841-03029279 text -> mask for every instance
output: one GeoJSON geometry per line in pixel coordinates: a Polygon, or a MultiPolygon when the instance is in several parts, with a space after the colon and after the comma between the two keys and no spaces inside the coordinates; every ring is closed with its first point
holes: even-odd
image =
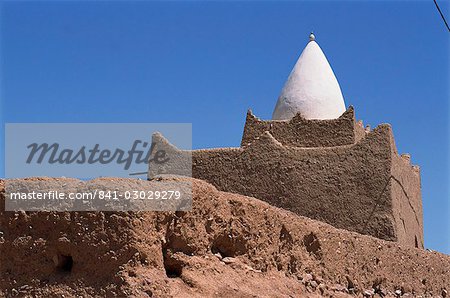
{"type": "Polygon", "coordinates": [[[25,192],[10,192],[10,200],[63,200],[67,199],[72,200],[93,200],[97,199],[104,200],[179,200],[182,196],[182,192],[179,190],[131,190],[127,191],[109,190],[97,190],[81,192],[64,192],[51,190],[42,192],[37,191],[25,192]]]}

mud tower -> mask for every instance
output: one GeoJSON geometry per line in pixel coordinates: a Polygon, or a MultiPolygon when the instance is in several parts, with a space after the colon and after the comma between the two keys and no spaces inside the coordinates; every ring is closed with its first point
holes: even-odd
{"type": "MultiPolygon", "coordinates": [[[[248,111],[240,148],[223,148],[196,150],[192,151],[192,177],[204,180],[216,186],[219,190],[251,196],[300,215],[328,223],[336,227],[396,242],[407,246],[423,248],[423,218],[419,167],[410,164],[410,156],[406,154],[399,155],[396,148],[391,126],[384,123],[372,130],[364,128],[361,121],[356,121],[353,106],[346,110],[341,90],[334,74],[323,52],[311,33],[309,42],[299,58],[282,90],[275,107],[272,120],[261,120],[248,111]]],[[[154,134],[153,142],[177,158],[189,154],[172,146],[160,134],[154,134]]],[[[150,166],[149,179],[154,177],[150,166]]]]}

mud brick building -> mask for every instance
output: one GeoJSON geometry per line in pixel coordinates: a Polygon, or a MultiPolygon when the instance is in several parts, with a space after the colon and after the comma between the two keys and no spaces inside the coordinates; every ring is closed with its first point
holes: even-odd
{"type": "MultiPolygon", "coordinates": [[[[153,135],[153,141],[174,157],[173,161],[180,162],[180,156],[192,157],[192,177],[208,181],[220,190],[251,196],[300,215],[328,223],[336,227],[396,242],[407,246],[423,248],[423,223],[420,172],[418,167],[410,164],[409,154],[398,155],[391,126],[383,123],[372,130],[364,128],[361,121],[356,121],[353,106],[346,110],[339,85],[323,53],[311,34],[310,40],[291,73],[277,102],[272,120],[261,120],[248,111],[240,148],[197,149],[189,152],[179,150],[171,145],[159,134],[153,135]]],[[[153,176],[150,167],[149,178],[153,176]]]]}

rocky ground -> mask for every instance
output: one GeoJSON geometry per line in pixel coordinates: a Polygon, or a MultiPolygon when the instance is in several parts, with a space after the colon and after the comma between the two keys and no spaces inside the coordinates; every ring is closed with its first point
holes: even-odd
{"type": "MultiPolygon", "coordinates": [[[[296,215],[253,198],[218,191],[208,183],[193,179],[193,211],[186,212],[4,212],[4,181],[0,181],[1,198],[0,203],[0,297],[206,297],[345,297],[349,296],[370,297],[447,297],[450,286],[450,256],[420,249],[399,246],[395,243],[338,229],[326,224],[296,215]]],[[[85,183],[75,179],[38,178],[51,186],[68,188],[73,184],[85,183]]],[[[129,179],[104,178],[97,180],[113,188],[130,183],[129,179]]],[[[149,187],[157,186],[158,181],[134,181],[149,187]]]]}

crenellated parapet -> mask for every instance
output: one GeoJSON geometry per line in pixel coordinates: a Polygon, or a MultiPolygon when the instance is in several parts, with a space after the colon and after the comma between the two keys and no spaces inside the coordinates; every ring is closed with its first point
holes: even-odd
{"type": "Polygon", "coordinates": [[[303,147],[329,147],[347,145],[353,144],[360,139],[365,136],[365,131],[361,124],[355,120],[354,108],[351,105],[339,118],[327,120],[313,120],[305,119],[300,113],[288,120],[262,120],[253,115],[251,111],[248,111],[242,139],[241,146],[246,146],[261,135],[265,131],[269,131],[272,136],[286,146],[303,147]]]}

